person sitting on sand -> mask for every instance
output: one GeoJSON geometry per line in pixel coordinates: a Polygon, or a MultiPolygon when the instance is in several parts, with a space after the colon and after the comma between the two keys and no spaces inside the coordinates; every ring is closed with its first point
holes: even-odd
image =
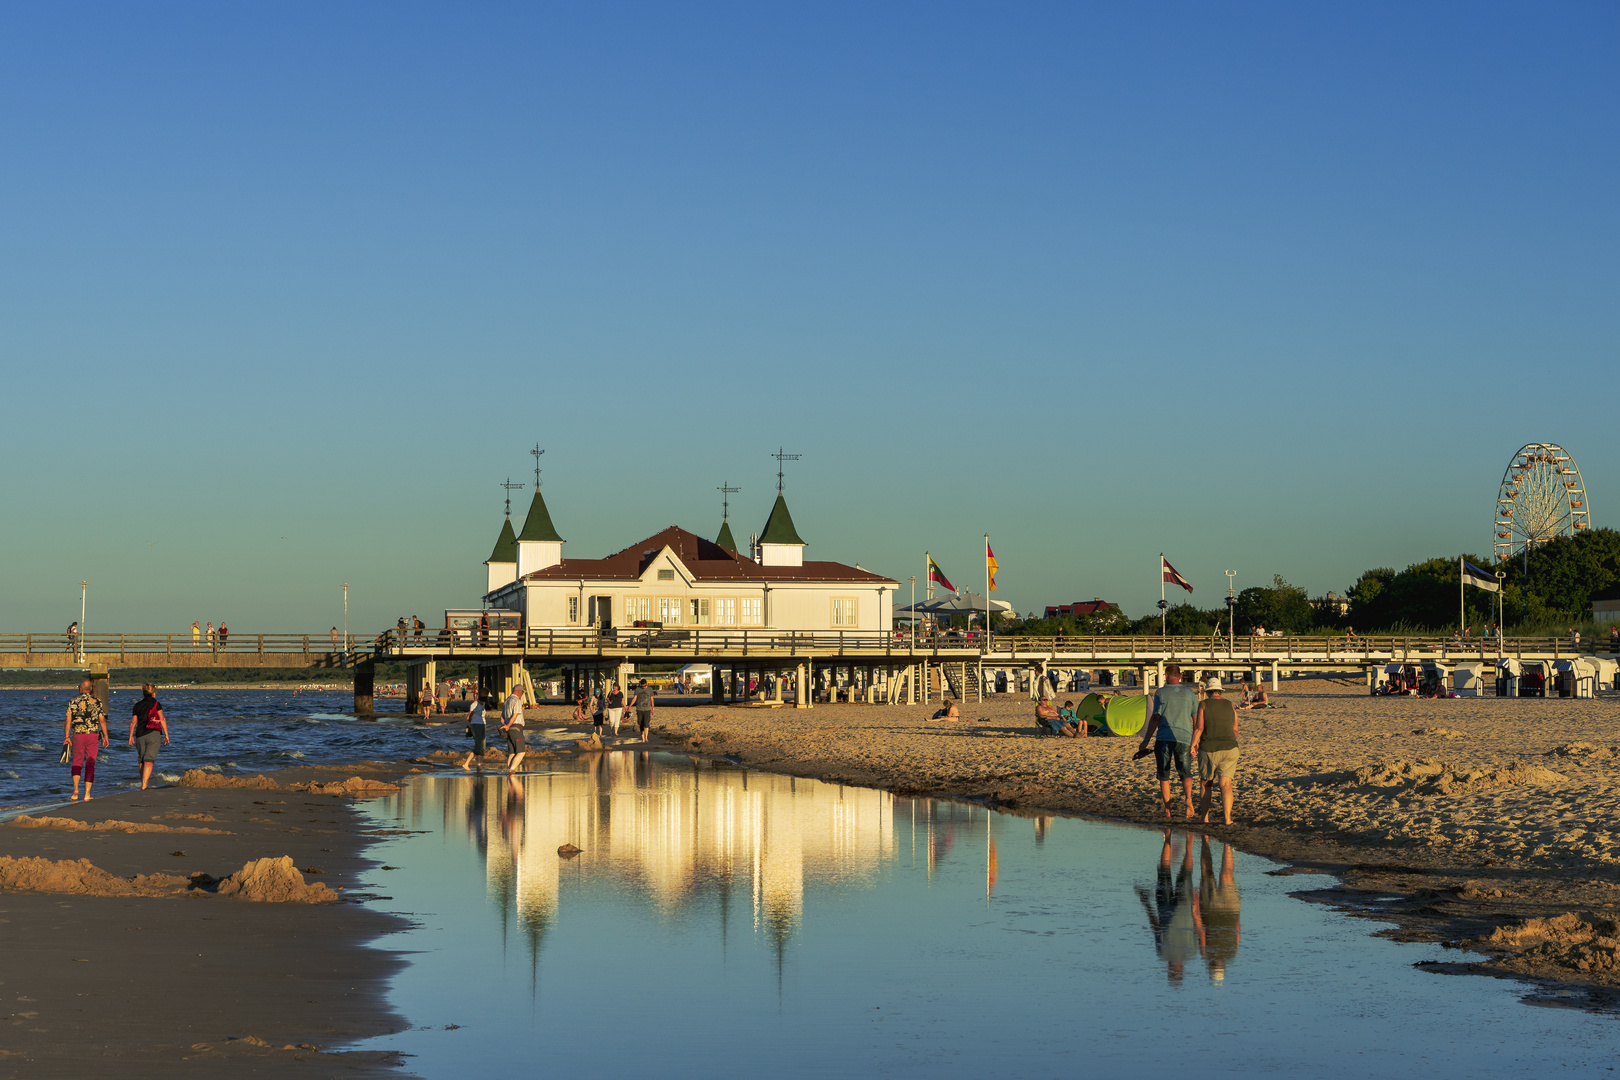
{"type": "Polygon", "coordinates": [[[465,732],[474,742],[473,750],[468,753],[462,764],[463,769],[470,772],[475,762],[479,764],[480,770],[487,743],[486,702],[481,696],[473,702],[469,709],[468,720],[465,732]]]}
{"type": "Polygon", "coordinates": [[[1058,710],[1060,721],[1058,733],[1073,738],[1080,738],[1089,737],[1089,721],[1076,717],[1073,701],[1065,701],[1063,707],[1058,710]]]}
{"type": "Polygon", "coordinates": [[[1258,682],[1251,688],[1244,682],[1243,701],[1237,706],[1242,709],[1263,708],[1270,708],[1269,698],[1263,682],[1258,682]]]}
{"type": "Polygon", "coordinates": [[[938,711],[929,719],[935,721],[956,721],[961,719],[958,704],[954,701],[949,703],[943,708],[938,711]]]}

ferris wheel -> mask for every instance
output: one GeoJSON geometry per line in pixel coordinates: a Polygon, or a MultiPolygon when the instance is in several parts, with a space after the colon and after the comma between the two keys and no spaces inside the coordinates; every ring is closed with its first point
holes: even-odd
{"type": "Polygon", "coordinates": [[[1501,482],[1495,514],[1494,554],[1498,561],[1561,536],[1574,536],[1590,527],[1589,505],[1579,468],[1571,455],[1557,444],[1527,444],[1518,451],[1505,471],[1501,482]]]}

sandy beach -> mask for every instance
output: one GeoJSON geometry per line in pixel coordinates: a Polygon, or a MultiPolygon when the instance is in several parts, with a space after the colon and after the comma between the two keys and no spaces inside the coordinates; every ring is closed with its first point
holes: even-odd
{"type": "MultiPolygon", "coordinates": [[[[355,793],[398,777],[401,768],[372,763],[342,768],[298,768],[277,772],[265,787],[168,786],[48,809],[0,825],[0,925],[7,959],[0,977],[6,1035],[0,1046],[0,1077],[202,1077],[222,1074],[309,1077],[399,1075],[394,1055],[329,1049],[403,1027],[385,1000],[387,980],[402,960],[368,943],[400,926],[400,920],[357,904],[359,878],[376,865],[364,855],[369,829],[355,809],[355,793]],[[361,783],[330,788],[357,775],[361,783]]],[[[216,776],[192,774],[192,781],[219,782],[216,776]]]]}

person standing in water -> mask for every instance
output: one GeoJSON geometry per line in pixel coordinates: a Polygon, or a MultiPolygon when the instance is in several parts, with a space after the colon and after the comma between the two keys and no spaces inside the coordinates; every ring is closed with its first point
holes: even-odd
{"type": "Polygon", "coordinates": [[[1229,843],[1223,845],[1223,853],[1218,876],[1214,866],[1209,837],[1205,835],[1201,845],[1201,872],[1199,886],[1202,919],[1200,929],[1200,943],[1210,980],[1216,984],[1224,981],[1228,963],[1237,954],[1241,941],[1240,917],[1241,902],[1234,871],[1234,851],[1229,843]]]}
{"type": "Polygon", "coordinates": [[[520,687],[514,686],[502,707],[502,730],[506,737],[510,752],[507,764],[507,773],[515,772],[520,766],[525,754],[523,696],[520,687]]]}
{"type": "Polygon", "coordinates": [[[471,771],[475,760],[481,764],[487,745],[486,708],[484,699],[480,697],[474,701],[470,707],[466,734],[474,740],[473,750],[469,752],[462,764],[464,771],[471,771]]]}
{"type": "Polygon", "coordinates": [[[110,738],[106,722],[106,712],[100,701],[91,693],[91,681],[87,678],[81,682],[79,694],[69,702],[66,712],[63,744],[71,746],[71,773],[73,786],[72,801],[79,801],[81,775],[84,783],[83,799],[89,802],[94,779],[96,759],[100,748],[110,745],[110,738]]]}
{"type": "Polygon", "coordinates": [[[647,680],[642,679],[635,690],[632,703],[635,710],[640,740],[645,743],[649,740],[649,728],[656,707],[653,689],[648,686],[647,680]]]}
{"type": "Polygon", "coordinates": [[[134,706],[130,722],[129,745],[138,749],[142,790],[147,790],[160,746],[170,744],[170,736],[162,706],[155,697],[155,685],[143,684],[143,696],[134,706]]]}

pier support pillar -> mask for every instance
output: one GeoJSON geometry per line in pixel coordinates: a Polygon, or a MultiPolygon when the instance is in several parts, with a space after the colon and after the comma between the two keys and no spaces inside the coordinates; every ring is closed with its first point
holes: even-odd
{"type": "MultiPolygon", "coordinates": [[[[111,717],[110,706],[110,683],[109,672],[105,664],[94,664],[86,674],[91,683],[91,695],[98,700],[106,714],[111,717]]],[[[109,722],[109,727],[116,731],[116,725],[109,722]]]]}
{"type": "Polygon", "coordinates": [[[353,669],[354,711],[357,715],[370,715],[374,713],[375,662],[367,661],[356,664],[353,669]]]}
{"type": "Polygon", "coordinates": [[[795,667],[795,707],[799,709],[806,709],[810,707],[806,669],[805,664],[801,663],[795,667]]]}
{"type": "Polygon", "coordinates": [[[1271,692],[1278,692],[1279,666],[1278,662],[1274,660],[1271,664],[1271,692]]]}
{"type": "Polygon", "coordinates": [[[722,700],[721,668],[717,665],[711,665],[711,701],[715,704],[720,704],[722,700]]]}

